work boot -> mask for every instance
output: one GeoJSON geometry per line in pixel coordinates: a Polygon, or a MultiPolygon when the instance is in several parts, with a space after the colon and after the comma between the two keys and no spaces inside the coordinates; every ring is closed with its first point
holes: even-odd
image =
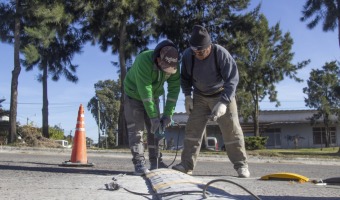
{"type": "Polygon", "coordinates": [[[248,169],[249,168],[242,167],[238,169],[237,168],[238,177],[241,178],[249,178],[250,177],[250,173],[248,169]]]}
{"type": "Polygon", "coordinates": [[[192,175],[192,170],[188,170],[180,163],[178,164],[173,166],[172,169],[178,171],[179,171],[186,174],[191,175],[192,175]]]}
{"type": "MultiPolygon", "coordinates": [[[[150,164],[150,170],[152,170],[157,169],[157,162],[155,161],[151,161],[150,164]]],[[[168,168],[168,166],[162,161],[158,161],[158,169],[162,168],[168,168]]]]}
{"type": "Polygon", "coordinates": [[[134,165],[135,169],[134,174],[136,175],[140,175],[138,176],[146,175],[144,174],[149,172],[149,171],[145,166],[145,161],[143,160],[139,161],[136,161],[138,162],[134,165]]]}

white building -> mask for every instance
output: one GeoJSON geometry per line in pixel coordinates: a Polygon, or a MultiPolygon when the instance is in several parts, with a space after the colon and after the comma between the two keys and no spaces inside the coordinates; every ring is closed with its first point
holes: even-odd
{"type": "Polygon", "coordinates": [[[7,121],[8,122],[9,121],[9,117],[7,116],[1,116],[0,118],[0,122],[3,121],[7,121]]]}
{"type": "MultiPolygon", "coordinates": [[[[260,120],[260,132],[261,136],[268,136],[267,144],[267,148],[309,148],[324,147],[325,141],[325,128],[321,121],[314,125],[311,125],[310,119],[316,111],[312,110],[289,110],[271,111],[260,111],[259,122],[260,120]]],[[[173,119],[176,123],[176,125],[166,129],[166,141],[174,141],[174,145],[177,145],[177,140],[179,146],[182,146],[184,137],[185,127],[188,117],[185,113],[174,113],[173,119]]],[[[330,140],[331,146],[339,146],[340,142],[340,126],[337,122],[337,117],[332,118],[334,124],[331,125],[331,142],[330,140]]],[[[218,125],[214,122],[208,122],[207,129],[207,136],[215,137],[218,139],[219,147],[223,146],[223,142],[218,125]]],[[[252,121],[245,122],[240,118],[240,122],[245,136],[254,136],[253,125],[252,121]]]]}
{"type": "Polygon", "coordinates": [[[1,116],[0,119],[0,145],[7,144],[7,139],[9,124],[9,117],[7,116],[1,116]]]}

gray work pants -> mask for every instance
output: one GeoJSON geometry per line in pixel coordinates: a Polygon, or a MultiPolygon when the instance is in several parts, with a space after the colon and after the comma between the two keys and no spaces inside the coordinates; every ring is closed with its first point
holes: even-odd
{"type": "MultiPolygon", "coordinates": [[[[184,148],[182,152],[181,158],[181,162],[184,167],[188,170],[193,170],[196,164],[197,158],[199,154],[201,146],[203,136],[206,125],[208,120],[207,116],[210,115],[212,110],[215,105],[220,99],[220,95],[210,97],[194,94],[193,99],[193,109],[189,117],[186,125],[184,143],[184,148]]],[[[239,123],[237,107],[235,98],[234,97],[228,105],[226,114],[220,117],[217,122],[221,131],[223,140],[226,148],[227,154],[230,160],[233,164],[235,169],[243,167],[248,167],[247,162],[247,157],[245,147],[243,132],[239,123]]]]}
{"type": "MultiPolygon", "coordinates": [[[[154,162],[156,163],[159,149],[158,147],[162,144],[163,140],[164,139],[160,140],[153,136],[156,134],[151,133],[150,130],[151,125],[150,120],[146,112],[142,101],[136,100],[126,95],[125,94],[124,108],[124,112],[127,124],[128,133],[129,139],[129,147],[131,151],[132,155],[132,162],[135,164],[140,161],[145,161],[144,153],[143,136],[145,128],[146,126],[147,136],[147,142],[149,154],[149,159],[151,163],[154,162]]],[[[159,105],[159,100],[157,99],[156,103],[158,109],[159,105]]],[[[159,160],[161,162],[161,152],[159,160]]]]}

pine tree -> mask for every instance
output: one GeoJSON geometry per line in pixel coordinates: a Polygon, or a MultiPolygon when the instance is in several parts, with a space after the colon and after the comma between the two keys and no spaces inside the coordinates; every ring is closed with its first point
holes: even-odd
{"type": "MultiPolygon", "coordinates": [[[[87,107],[90,111],[97,122],[100,121],[100,127],[101,132],[105,132],[108,137],[108,147],[112,147],[116,144],[115,137],[114,133],[116,132],[116,127],[118,124],[120,104],[121,91],[120,80],[115,81],[109,80],[99,81],[94,85],[96,95],[89,100],[87,107]],[[98,104],[100,109],[98,111],[98,104]],[[98,119],[100,115],[100,120],[98,119]],[[99,100],[99,104],[98,103],[99,100]]],[[[100,141],[98,141],[98,146],[100,146],[100,141]]]]}
{"type": "Polygon", "coordinates": [[[75,73],[78,66],[73,64],[72,61],[74,54],[81,52],[82,44],[86,41],[86,37],[80,33],[76,26],[77,19],[71,4],[62,0],[50,1],[36,1],[30,1],[27,8],[29,11],[24,25],[25,35],[27,43],[23,47],[23,51],[25,58],[23,64],[26,68],[27,71],[32,70],[35,66],[42,72],[39,76],[38,80],[42,82],[43,94],[42,123],[43,134],[45,137],[49,137],[48,124],[48,84],[47,84],[49,76],[54,81],[58,81],[62,75],[67,81],[77,82],[78,78],[75,73]]]}
{"type": "Polygon", "coordinates": [[[241,0],[237,1],[231,0],[198,0],[188,1],[176,0],[174,1],[160,0],[160,5],[157,12],[158,18],[155,31],[155,37],[157,38],[166,37],[172,40],[179,48],[182,53],[189,45],[188,43],[193,26],[197,24],[205,26],[208,30],[211,36],[213,42],[218,42],[226,36],[221,32],[224,30],[231,30],[230,28],[232,24],[239,20],[239,16],[238,12],[246,9],[249,4],[249,0],[241,0]]]}
{"type": "Polygon", "coordinates": [[[42,81],[43,89],[43,106],[42,113],[43,135],[48,138],[48,103],[47,86],[48,74],[54,81],[58,81],[61,76],[72,82],[79,80],[75,74],[77,66],[71,63],[74,54],[80,51],[83,43],[86,39],[86,35],[80,33],[76,26],[79,15],[73,8],[72,1],[65,1],[57,0],[55,1],[23,0],[7,3],[0,3],[0,32],[2,41],[14,44],[14,69],[12,75],[12,80],[10,118],[11,123],[10,130],[10,142],[14,142],[16,135],[16,126],[17,94],[18,78],[21,69],[19,57],[19,50],[25,57],[22,63],[26,68],[26,70],[30,70],[36,67],[43,72],[39,76],[39,81],[42,81]]]}
{"type": "Polygon", "coordinates": [[[302,12],[303,16],[299,19],[304,22],[309,19],[312,20],[308,22],[307,25],[308,28],[311,29],[315,28],[318,23],[322,20],[323,20],[322,27],[324,32],[333,31],[338,28],[339,48],[340,46],[340,0],[307,0],[303,8],[302,12]]]}
{"type": "Polygon", "coordinates": [[[19,55],[20,47],[22,42],[20,37],[22,34],[22,18],[23,14],[22,3],[24,1],[18,0],[14,1],[10,1],[7,4],[3,2],[0,3],[0,35],[2,42],[14,43],[14,68],[12,72],[11,88],[10,111],[10,122],[8,140],[9,143],[14,143],[17,139],[17,125],[16,121],[17,117],[17,110],[18,88],[18,81],[21,70],[20,60],[19,55]]]}
{"type": "Polygon", "coordinates": [[[291,50],[293,44],[293,40],[290,36],[289,32],[283,34],[278,23],[272,27],[269,27],[268,22],[265,16],[259,13],[260,4],[256,9],[245,16],[245,18],[248,24],[248,31],[235,31],[235,38],[232,53],[236,59],[239,68],[240,78],[239,89],[237,94],[240,105],[240,111],[245,119],[250,117],[253,121],[254,125],[254,136],[260,136],[259,127],[259,114],[260,108],[259,103],[267,96],[271,102],[276,102],[276,106],[280,106],[280,103],[277,98],[276,84],[283,80],[287,77],[301,83],[302,80],[296,76],[298,70],[302,69],[304,67],[310,62],[309,60],[300,62],[295,65],[292,62],[294,54],[291,50]]]}
{"type": "Polygon", "coordinates": [[[317,120],[322,119],[322,123],[324,124],[326,132],[326,139],[325,144],[328,148],[330,144],[330,133],[329,128],[333,123],[332,115],[338,116],[338,121],[340,118],[340,99],[334,92],[334,88],[339,87],[338,75],[340,72],[339,63],[333,61],[331,62],[326,62],[322,69],[314,69],[310,72],[310,76],[307,82],[307,87],[303,88],[303,92],[308,96],[305,99],[306,106],[316,109],[317,113],[310,118],[312,126],[318,122],[317,120]]]}
{"type": "MultiPolygon", "coordinates": [[[[126,74],[126,61],[130,59],[140,51],[146,49],[146,46],[149,44],[150,38],[153,32],[153,25],[156,20],[155,12],[159,2],[155,0],[139,0],[115,1],[113,0],[104,2],[100,1],[89,0],[87,1],[79,1],[78,6],[79,10],[83,10],[84,14],[84,19],[82,23],[83,29],[84,32],[88,32],[93,36],[92,41],[99,44],[102,51],[111,50],[112,54],[119,54],[120,80],[123,81],[126,74]]],[[[128,138],[124,112],[124,89],[123,82],[121,82],[121,102],[119,118],[119,126],[120,144],[128,144],[127,136],[128,138]]]]}

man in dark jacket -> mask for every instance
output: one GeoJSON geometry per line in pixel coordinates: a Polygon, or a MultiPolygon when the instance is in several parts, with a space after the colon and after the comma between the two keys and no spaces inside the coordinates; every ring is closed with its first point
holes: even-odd
{"type": "Polygon", "coordinates": [[[189,116],[185,131],[184,148],[182,152],[180,164],[173,166],[173,169],[186,173],[191,174],[194,169],[200,149],[205,128],[209,118],[217,122],[220,128],[228,156],[238,174],[239,177],[250,177],[248,166],[243,133],[239,122],[235,94],[236,88],[239,81],[239,76],[236,63],[232,57],[226,49],[219,45],[211,43],[210,35],[204,27],[199,25],[194,25],[190,40],[190,47],[184,51],[182,60],[181,77],[181,84],[182,90],[185,96],[185,105],[186,111],[189,116]]]}
{"type": "Polygon", "coordinates": [[[155,133],[160,133],[159,126],[165,127],[170,125],[172,116],[174,112],[180,89],[180,76],[178,60],[178,51],[172,41],[168,40],[164,40],[158,44],[154,50],[148,50],[141,53],[137,56],[131,68],[126,75],[124,82],[124,90],[126,94],[124,107],[129,137],[129,146],[133,157],[132,161],[135,167],[135,175],[142,175],[148,171],[145,165],[144,148],[143,143],[144,123],[146,126],[150,165],[150,169],[161,168],[167,167],[162,161],[161,154],[157,151],[160,143],[162,142],[162,137],[155,137],[155,133]],[[167,82],[167,98],[162,117],[159,116],[159,98],[164,92],[164,83],[167,82]]]}

